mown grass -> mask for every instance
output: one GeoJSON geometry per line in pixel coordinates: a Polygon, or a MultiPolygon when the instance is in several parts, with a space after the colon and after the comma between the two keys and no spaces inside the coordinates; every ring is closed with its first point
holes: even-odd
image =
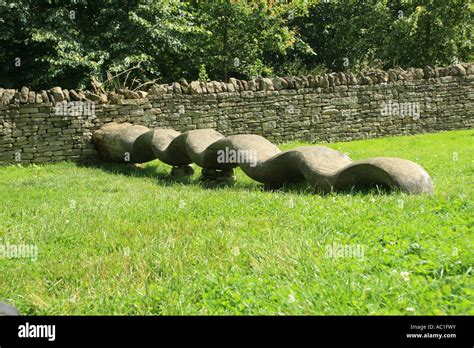
{"type": "MultiPolygon", "coordinates": [[[[430,196],[410,196],[400,193],[384,194],[368,193],[317,195],[304,185],[297,185],[275,192],[263,191],[260,186],[237,170],[237,183],[232,187],[205,190],[197,181],[198,173],[188,182],[174,182],[166,178],[170,168],[156,160],[141,169],[109,164],[81,167],[71,163],[0,167],[0,243],[38,245],[39,253],[37,261],[26,259],[0,259],[0,300],[14,304],[24,314],[40,315],[157,314],[363,314],[474,314],[472,272],[474,130],[328,144],[355,159],[379,156],[398,156],[418,162],[432,175],[437,192],[430,196]],[[364,247],[364,257],[328,257],[326,247],[334,244],[364,247]]],[[[302,144],[285,144],[284,149],[302,144]]]]}

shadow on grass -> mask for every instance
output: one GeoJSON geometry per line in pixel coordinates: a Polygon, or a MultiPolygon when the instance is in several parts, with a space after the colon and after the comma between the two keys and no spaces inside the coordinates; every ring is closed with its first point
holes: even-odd
{"type": "Polygon", "coordinates": [[[80,167],[91,168],[101,170],[107,173],[123,175],[133,177],[139,177],[156,179],[160,185],[167,186],[171,186],[177,184],[181,184],[193,186],[199,186],[204,189],[212,189],[227,188],[235,190],[256,190],[255,186],[249,183],[240,182],[238,183],[232,183],[224,182],[213,185],[205,184],[200,181],[197,174],[200,169],[199,167],[194,167],[196,173],[191,176],[174,177],[170,175],[170,171],[164,170],[153,165],[140,165],[116,163],[112,162],[90,161],[91,162],[76,163],[80,167]]]}
{"type": "Polygon", "coordinates": [[[86,162],[79,162],[75,164],[79,167],[83,167],[101,170],[107,173],[116,174],[135,177],[154,178],[162,179],[169,178],[168,174],[162,171],[157,170],[157,167],[153,166],[145,166],[130,164],[125,164],[112,162],[94,161],[90,161],[86,162]]]}
{"type": "MultiPolygon", "coordinates": [[[[260,184],[256,187],[255,184],[243,182],[225,182],[213,184],[205,183],[201,182],[196,174],[191,176],[177,177],[172,177],[168,171],[161,169],[154,165],[139,165],[97,161],[90,161],[88,162],[76,163],[77,167],[94,168],[110,174],[157,179],[159,184],[165,186],[172,186],[176,184],[180,184],[194,186],[199,186],[204,189],[214,190],[224,188],[237,191],[253,191],[258,190],[264,192],[287,193],[302,195],[314,195],[327,196],[331,193],[319,193],[312,188],[306,181],[301,181],[285,184],[278,188],[270,187],[260,184]]],[[[336,194],[345,195],[367,194],[388,195],[397,193],[398,191],[387,187],[375,186],[369,187],[354,187],[346,190],[335,192],[336,194]]],[[[199,167],[194,167],[197,173],[200,169],[199,167]]]]}

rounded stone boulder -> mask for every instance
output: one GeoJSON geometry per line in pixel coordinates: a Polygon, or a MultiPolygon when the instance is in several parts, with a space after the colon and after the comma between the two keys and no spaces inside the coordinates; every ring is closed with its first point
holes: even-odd
{"type": "Polygon", "coordinates": [[[336,174],[334,182],[334,189],[338,191],[341,190],[348,190],[352,188],[359,189],[365,189],[377,186],[385,187],[391,189],[397,189],[409,194],[433,193],[434,189],[432,179],[423,167],[411,161],[399,158],[385,157],[379,157],[357,161],[342,169],[336,174]]]}
{"type": "Polygon", "coordinates": [[[20,315],[17,309],[10,305],[0,302],[0,316],[16,316],[20,315]]]}
{"type": "Polygon", "coordinates": [[[103,159],[119,162],[130,163],[142,163],[150,161],[157,158],[150,145],[155,132],[144,126],[138,125],[133,125],[129,123],[122,123],[120,124],[112,122],[105,125],[93,133],[92,138],[97,150],[103,159]]]}

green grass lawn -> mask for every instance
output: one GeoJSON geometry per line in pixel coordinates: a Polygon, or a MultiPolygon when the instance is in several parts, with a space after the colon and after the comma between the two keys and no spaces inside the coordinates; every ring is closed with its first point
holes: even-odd
{"type": "MultiPolygon", "coordinates": [[[[0,301],[12,303],[24,314],[40,315],[159,314],[343,314],[408,314],[474,314],[472,270],[473,260],[473,192],[474,130],[329,144],[333,148],[347,153],[353,160],[378,156],[396,156],[415,161],[423,166],[433,178],[436,194],[429,196],[410,196],[400,193],[384,194],[368,193],[317,195],[304,185],[295,185],[276,192],[266,191],[238,170],[236,185],[207,190],[198,184],[198,169],[190,182],[174,182],[167,178],[169,167],[155,160],[141,168],[107,164],[92,166],[78,166],[72,163],[0,167],[0,243],[38,245],[38,259],[0,259],[0,301]],[[364,257],[328,257],[327,246],[335,245],[363,248],[364,257]]],[[[287,149],[302,144],[291,143],[281,147],[287,149]]]]}

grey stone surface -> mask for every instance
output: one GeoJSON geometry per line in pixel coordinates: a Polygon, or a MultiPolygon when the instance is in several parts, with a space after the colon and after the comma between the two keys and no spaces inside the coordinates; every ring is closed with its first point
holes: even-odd
{"type": "Polygon", "coordinates": [[[93,133],[93,141],[99,153],[104,160],[109,160],[127,163],[141,163],[153,160],[155,156],[150,146],[154,132],[143,126],[126,123],[119,124],[117,123],[110,123],[93,133]]]}
{"type": "Polygon", "coordinates": [[[16,316],[20,315],[20,314],[17,309],[10,305],[2,302],[0,302],[0,316],[16,316]]]}
{"type": "Polygon", "coordinates": [[[414,194],[429,193],[433,193],[434,189],[432,180],[428,173],[419,165],[406,159],[383,157],[378,157],[365,160],[357,161],[343,168],[334,175],[334,190],[348,190],[352,188],[362,189],[374,187],[376,185],[390,189],[398,189],[406,193],[414,194]]]}

